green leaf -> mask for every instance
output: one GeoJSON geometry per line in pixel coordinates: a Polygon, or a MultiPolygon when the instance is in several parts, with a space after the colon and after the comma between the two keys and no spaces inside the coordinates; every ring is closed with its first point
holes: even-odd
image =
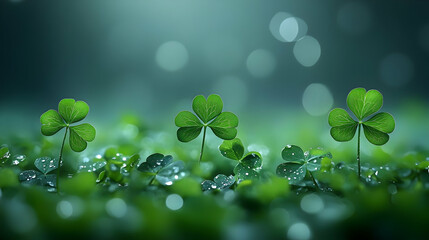
{"type": "Polygon", "coordinates": [[[333,138],[337,141],[342,142],[350,141],[354,136],[355,135],[358,124],[359,123],[356,123],[352,125],[347,125],[335,127],[331,128],[330,133],[333,138]]]}
{"type": "Polygon", "coordinates": [[[183,178],[187,175],[186,168],[183,161],[175,161],[170,164],[160,169],[156,176],[156,179],[160,184],[165,185],[172,185],[174,182],[183,178]]]}
{"type": "Polygon", "coordinates": [[[261,167],[262,165],[262,158],[260,154],[256,152],[251,152],[247,154],[246,155],[240,162],[242,165],[251,169],[257,169],[261,167]]]}
{"type": "Polygon", "coordinates": [[[86,149],[87,145],[87,142],[74,131],[70,128],[69,144],[72,150],[76,152],[80,152],[86,149]]]}
{"type": "Polygon", "coordinates": [[[10,155],[9,148],[4,146],[0,146],[0,160],[7,159],[11,156],[10,155]]]}
{"type": "Polygon", "coordinates": [[[282,157],[285,161],[290,162],[297,162],[302,164],[304,162],[304,158],[305,158],[303,150],[298,146],[294,145],[287,145],[282,151],[282,157]]]}
{"type": "Polygon", "coordinates": [[[126,162],[126,166],[125,168],[128,172],[137,165],[140,159],[140,155],[138,154],[134,154],[134,155],[127,159],[126,162]]]}
{"type": "Polygon", "coordinates": [[[220,138],[226,140],[230,140],[235,138],[237,134],[237,130],[234,128],[217,128],[211,127],[212,130],[215,135],[220,138]]]}
{"type": "Polygon", "coordinates": [[[348,125],[352,125],[356,124],[356,121],[352,119],[348,113],[347,114],[346,110],[339,108],[335,108],[329,113],[328,122],[331,127],[334,127],[348,125]]]}
{"type": "Polygon", "coordinates": [[[208,123],[209,121],[213,119],[220,114],[221,114],[223,106],[223,103],[219,95],[214,94],[209,96],[206,101],[204,96],[200,95],[196,96],[193,100],[192,106],[193,110],[204,123],[208,123]]]}
{"type": "Polygon", "coordinates": [[[281,177],[287,178],[288,179],[290,184],[297,184],[301,182],[305,177],[307,171],[306,166],[298,163],[288,162],[280,164],[277,168],[276,173],[276,174],[281,177]]]}
{"type": "Polygon", "coordinates": [[[73,99],[64,99],[60,101],[58,108],[60,114],[65,121],[65,122],[69,124],[74,123],[80,121],[86,117],[89,111],[89,107],[85,102],[81,101],[76,101],[73,99]]]}
{"type": "Polygon", "coordinates": [[[78,135],[84,140],[88,142],[90,142],[94,140],[96,135],[96,131],[94,127],[91,125],[87,123],[86,123],[70,127],[70,130],[75,132],[78,135]]]}
{"type": "Polygon", "coordinates": [[[139,171],[144,172],[150,172],[155,173],[159,171],[162,168],[172,163],[173,159],[171,155],[164,156],[163,154],[158,153],[154,153],[146,158],[146,162],[143,162],[138,168],[139,171]]]}
{"type": "Polygon", "coordinates": [[[222,112],[219,116],[212,121],[208,126],[211,128],[215,135],[222,139],[226,140],[230,140],[235,138],[237,134],[237,130],[235,129],[238,125],[238,119],[236,115],[230,112],[222,112]]]}
{"type": "Polygon", "coordinates": [[[76,152],[80,152],[86,149],[87,146],[87,142],[94,140],[96,132],[94,127],[91,125],[86,123],[76,126],[70,127],[70,132],[69,143],[72,150],[76,152]]]}
{"type": "Polygon", "coordinates": [[[202,129],[202,127],[180,127],[177,131],[177,137],[179,141],[184,142],[188,142],[198,137],[202,129]]]}
{"type": "Polygon", "coordinates": [[[202,127],[203,125],[199,119],[192,113],[188,111],[182,111],[176,116],[175,121],[175,125],[178,127],[202,127]]]}
{"type": "Polygon", "coordinates": [[[350,109],[356,116],[360,121],[372,114],[378,111],[382,107],[383,103],[383,96],[379,91],[375,90],[369,90],[368,92],[363,88],[354,88],[348,95],[347,100],[347,104],[350,109]]]}
{"type": "Polygon", "coordinates": [[[244,180],[248,180],[259,179],[259,173],[253,169],[244,165],[240,163],[238,164],[237,164],[233,171],[234,173],[238,178],[239,179],[244,180]]]}
{"type": "Polygon", "coordinates": [[[219,149],[222,155],[227,158],[235,160],[239,160],[243,157],[244,151],[244,147],[240,139],[238,138],[236,138],[232,140],[224,140],[222,144],[220,145],[219,149]]]}
{"type": "Polygon", "coordinates": [[[36,167],[37,168],[45,175],[50,172],[58,168],[58,159],[52,159],[49,157],[40,157],[42,158],[37,158],[34,163],[36,167]]]}
{"type": "Polygon", "coordinates": [[[42,135],[49,136],[53,135],[63,128],[67,126],[66,125],[61,117],[56,110],[49,110],[48,111],[42,114],[40,118],[40,121],[42,125],[41,128],[42,135]]]}
{"type": "Polygon", "coordinates": [[[223,174],[218,174],[214,179],[214,181],[208,180],[203,181],[201,184],[202,190],[205,191],[220,190],[229,189],[235,182],[235,180],[233,176],[232,175],[228,176],[227,176],[223,174]]]}
{"type": "Polygon", "coordinates": [[[364,132],[365,136],[368,140],[370,142],[375,145],[383,145],[388,142],[389,138],[389,135],[374,128],[366,125],[363,125],[364,132]]]}
{"type": "Polygon", "coordinates": [[[19,181],[24,183],[33,184],[41,184],[41,176],[43,176],[42,173],[39,172],[34,170],[28,170],[21,172],[18,177],[19,181]]]}
{"type": "Polygon", "coordinates": [[[384,133],[392,133],[395,128],[395,122],[393,116],[388,113],[386,113],[382,112],[375,115],[365,122],[363,124],[365,125],[373,128],[384,133]]]}

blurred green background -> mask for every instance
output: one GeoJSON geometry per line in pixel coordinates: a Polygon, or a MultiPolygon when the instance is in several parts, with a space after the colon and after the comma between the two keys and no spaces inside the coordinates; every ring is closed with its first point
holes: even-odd
{"type": "Polygon", "coordinates": [[[174,138],[173,118],[178,111],[190,108],[190,102],[195,95],[219,93],[225,102],[225,110],[234,111],[240,118],[239,136],[256,143],[270,139],[277,143],[276,149],[288,143],[300,144],[306,147],[339,145],[330,140],[327,113],[334,107],[344,107],[347,93],[354,87],[376,88],[384,94],[385,105],[382,110],[393,114],[397,122],[397,128],[386,147],[387,151],[401,144],[414,148],[429,148],[427,137],[428,102],[429,22],[427,1],[196,1],[46,1],[6,0],[0,2],[0,77],[2,81],[0,99],[0,130],[3,136],[26,134],[38,131],[40,114],[56,105],[60,99],[68,97],[86,101],[91,107],[90,119],[101,133],[116,124],[121,114],[131,112],[141,116],[152,130],[164,130],[174,138]]]}

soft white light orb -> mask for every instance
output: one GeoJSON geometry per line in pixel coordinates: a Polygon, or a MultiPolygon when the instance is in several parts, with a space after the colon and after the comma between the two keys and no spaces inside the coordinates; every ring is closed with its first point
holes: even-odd
{"type": "Polygon", "coordinates": [[[297,61],[302,65],[306,67],[310,67],[316,64],[318,61],[321,55],[321,47],[318,41],[314,38],[310,36],[304,36],[295,43],[293,50],[294,55],[297,61]]]}
{"type": "Polygon", "coordinates": [[[156,61],[159,66],[163,69],[167,71],[177,71],[183,68],[187,63],[189,59],[189,55],[187,50],[183,44],[179,42],[175,41],[170,41],[161,45],[158,49],[156,53],[156,61]]]}
{"type": "Polygon", "coordinates": [[[250,53],[250,54],[247,59],[246,64],[247,68],[251,75],[257,78],[263,78],[267,77],[272,74],[276,66],[276,60],[273,54],[270,52],[266,50],[262,49],[257,49],[250,53]]]}
{"type": "Polygon", "coordinates": [[[310,115],[315,116],[320,116],[325,114],[329,112],[332,107],[334,101],[333,96],[328,87],[323,84],[319,83],[312,83],[304,91],[302,99],[302,103],[304,108],[310,115]]]}

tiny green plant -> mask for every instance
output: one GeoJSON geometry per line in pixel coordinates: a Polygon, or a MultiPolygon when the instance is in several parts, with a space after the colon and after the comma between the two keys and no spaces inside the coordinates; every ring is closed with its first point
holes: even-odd
{"type": "Polygon", "coordinates": [[[0,145],[0,167],[5,167],[16,166],[25,161],[26,160],[26,156],[17,154],[18,155],[11,155],[11,154],[8,147],[6,145],[2,145],[1,147],[0,145]]]}
{"type": "Polygon", "coordinates": [[[209,191],[222,191],[228,189],[235,183],[235,179],[234,176],[230,175],[231,176],[227,176],[223,174],[219,174],[212,180],[214,181],[208,180],[206,180],[201,183],[202,191],[206,192],[209,191]]]}
{"type": "Polygon", "coordinates": [[[104,170],[100,172],[97,179],[97,183],[104,183],[108,185],[112,182],[117,183],[123,185],[127,182],[127,178],[130,174],[132,170],[136,167],[140,159],[140,154],[135,154],[130,157],[124,157],[121,153],[117,153],[117,150],[113,148],[106,149],[104,156],[105,161],[97,161],[93,162],[91,166],[93,171],[104,168],[104,170]]]}
{"type": "Polygon", "coordinates": [[[150,177],[149,185],[153,184],[155,180],[162,185],[172,185],[174,182],[183,178],[188,174],[185,170],[185,166],[183,161],[173,161],[173,157],[170,155],[163,156],[165,155],[159,153],[155,153],[147,157],[146,161],[138,166],[138,170],[143,173],[150,177]]]}
{"type": "Polygon", "coordinates": [[[55,190],[56,184],[56,180],[57,176],[54,174],[47,174],[58,168],[58,159],[52,159],[49,157],[42,157],[35,160],[34,164],[39,171],[33,170],[28,170],[24,171],[19,174],[19,179],[22,183],[27,184],[36,185],[40,185],[48,188],[49,191],[55,190]]]}
{"type": "Polygon", "coordinates": [[[352,118],[345,109],[335,108],[330,112],[328,122],[331,127],[330,134],[336,141],[343,142],[350,141],[358,130],[357,151],[358,176],[361,177],[360,145],[361,128],[363,127],[364,133],[369,142],[375,145],[383,145],[388,142],[389,138],[388,134],[393,132],[395,128],[395,122],[393,116],[388,113],[383,112],[370,116],[380,110],[383,104],[383,96],[378,90],[371,90],[367,91],[363,88],[356,88],[351,90],[347,97],[347,104],[349,108],[353,113],[357,119],[357,121],[352,118]]]}
{"type": "Polygon", "coordinates": [[[92,141],[95,139],[96,131],[94,127],[87,123],[71,126],[71,124],[81,121],[86,117],[89,111],[89,107],[88,104],[82,101],[76,101],[73,99],[63,99],[59,102],[58,111],[52,109],[42,114],[40,118],[41,125],[41,133],[46,136],[52,136],[65,127],[65,131],[59,155],[59,165],[57,171],[56,186],[59,193],[59,187],[60,169],[62,161],[62,154],[68,131],[70,133],[69,140],[69,144],[72,150],[76,152],[80,152],[86,149],[87,143],[92,141]]]}
{"type": "Polygon", "coordinates": [[[180,142],[188,142],[198,137],[203,129],[203,137],[199,160],[201,162],[203,154],[207,127],[211,128],[214,134],[218,137],[225,140],[230,140],[235,138],[237,134],[238,119],[236,115],[230,112],[222,112],[223,107],[223,103],[220,96],[213,94],[206,98],[200,94],[193,99],[192,108],[196,115],[188,111],[183,111],[178,114],[175,119],[175,125],[180,128],[177,131],[177,137],[180,142]]]}
{"type": "Polygon", "coordinates": [[[239,138],[236,138],[232,140],[224,140],[222,144],[220,145],[219,149],[222,155],[227,158],[238,161],[236,166],[233,171],[236,176],[238,180],[246,180],[259,179],[259,174],[258,170],[262,168],[262,159],[261,155],[257,152],[250,152],[244,155],[244,146],[239,138]]]}
{"type": "Polygon", "coordinates": [[[304,152],[299,146],[293,145],[287,145],[281,152],[282,157],[286,162],[281,164],[277,166],[276,174],[281,177],[287,178],[290,184],[297,185],[303,181],[307,174],[310,176],[315,186],[320,189],[319,185],[313,176],[312,172],[320,170],[321,164],[322,159],[327,158],[331,159],[332,155],[328,152],[326,152],[320,149],[312,149],[309,151],[304,152]]]}

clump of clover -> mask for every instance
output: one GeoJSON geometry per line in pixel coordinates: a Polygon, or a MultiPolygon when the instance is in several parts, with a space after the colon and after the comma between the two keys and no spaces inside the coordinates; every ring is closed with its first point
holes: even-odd
{"type": "Polygon", "coordinates": [[[347,104],[349,108],[353,113],[357,119],[357,121],[352,118],[345,109],[335,108],[330,112],[328,122],[331,127],[330,134],[336,141],[343,142],[350,141],[358,130],[357,151],[358,175],[360,178],[361,174],[360,145],[360,137],[361,129],[363,126],[364,133],[369,142],[375,145],[383,145],[388,142],[389,138],[388,134],[393,132],[395,128],[395,122],[393,116],[388,113],[383,112],[370,116],[380,110],[383,104],[383,96],[378,90],[371,90],[367,91],[363,88],[356,88],[351,90],[347,97],[347,104]]]}
{"type": "Polygon", "coordinates": [[[57,192],[59,192],[60,167],[62,163],[62,154],[68,131],[70,133],[69,140],[69,144],[71,149],[76,152],[80,152],[86,149],[87,143],[92,141],[95,139],[96,131],[94,127],[87,123],[71,126],[71,124],[81,121],[86,117],[89,111],[89,105],[82,101],[76,101],[73,99],[63,99],[59,102],[58,111],[52,109],[42,114],[40,118],[41,125],[41,133],[46,136],[51,136],[64,128],[65,128],[65,132],[60,151],[57,171],[56,182],[57,192]]]}
{"type": "Polygon", "coordinates": [[[238,180],[242,181],[243,180],[248,180],[259,179],[260,176],[258,171],[262,166],[262,158],[259,152],[250,152],[244,155],[244,146],[239,138],[236,138],[232,140],[224,140],[222,144],[218,147],[222,155],[227,158],[238,161],[238,162],[233,171],[236,176],[238,180]]]}
{"type": "MultiPolygon", "coordinates": [[[[122,186],[126,184],[129,176],[131,172],[137,165],[140,159],[140,154],[135,154],[130,157],[127,157],[120,153],[114,148],[108,148],[105,152],[103,157],[104,161],[95,161],[89,165],[90,171],[98,171],[98,169],[101,169],[96,182],[108,185],[112,183],[116,183],[122,186]]],[[[110,188],[114,190],[114,187],[110,188]]]]}
{"type": "Polygon", "coordinates": [[[320,189],[319,185],[313,175],[312,172],[320,170],[322,165],[321,161],[325,158],[331,159],[332,157],[331,153],[324,151],[320,149],[312,149],[308,151],[304,152],[299,146],[293,145],[287,145],[281,152],[282,157],[286,162],[281,164],[277,166],[276,174],[281,177],[287,178],[290,184],[297,185],[302,183],[308,173],[311,178],[315,186],[320,189]]]}
{"type": "Polygon", "coordinates": [[[57,176],[54,174],[47,174],[58,168],[58,159],[52,159],[49,157],[42,157],[35,160],[34,164],[39,171],[35,170],[25,170],[19,174],[19,179],[23,184],[38,185],[43,186],[48,188],[48,191],[54,191],[57,183],[56,182],[57,176]]]}
{"type": "Polygon", "coordinates": [[[163,156],[165,155],[159,153],[155,153],[147,157],[146,161],[140,164],[137,169],[144,174],[149,177],[149,185],[151,185],[156,181],[160,184],[166,186],[172,185],[174,182],[183,178],[188,174],[185,170],[185,166],[183,161],[173,161],[173,157],[170,155],[163,156]]]}
{"type": "Polygon", "coordinates": [[[222,191],[230,188],[235,182],[235,180],[234,176],[230,175],[231,176],[227,176],[223,174],[219,174],[212,180],[214,181],[209,180],[205,180],[201,183],[202,191],[206,192],[211,191],[222,191]]]}
{"type": "Polygon", "coordinates": [[[237,134],[238,119],[236,115],[230,112],[222,112],[223,107],[223,103],[220,96],[213,94],[206,98],[200,94],[193,99],[192,108],[196,115],[188,111],[183,111],[178,114],[175,119],[175,125],[180,128],[177,131],[177,139],[182,142],[187,142],[191,141],[199,136],[203,129],[203,137],[199,160],[201,162],[203,154],[207,127],[211,128],[214,134],[221,139],[228,140],[234,139],[237,134]]]}

